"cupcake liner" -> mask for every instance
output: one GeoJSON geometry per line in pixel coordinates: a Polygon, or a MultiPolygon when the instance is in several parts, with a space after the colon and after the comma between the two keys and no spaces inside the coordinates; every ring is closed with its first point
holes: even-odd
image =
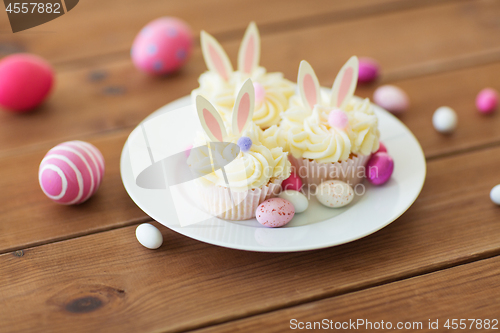
{"type": "Polygon", "coordinates": [[[360,155],[352,157],[345,161],[330,163],[320,163],[307,159],[301,158],[297,159],[290,155],[288,156],[293,168],[302,179],[305,185],[313,185],[318,186],[324,181],[333,179],[343,181],[352,186],[359,184],[365,177],[365,168],[367,163],[371,156],[360,155]]]}
{"type": "Polygon", "coordinates": [[[204,187],[199,185],[203,206],[208,213],[213,216],[228,220],[246,220],[255,217],[255,213],[258,206],[267,199],[277,196],[280,192],[283,179],[274,179],[265,186],[256,189],[240,192],[232,191],[228,188],[220,186],[204,187]],[[231,198],[231,194],[234,201],[234,205],[231,198]]]}

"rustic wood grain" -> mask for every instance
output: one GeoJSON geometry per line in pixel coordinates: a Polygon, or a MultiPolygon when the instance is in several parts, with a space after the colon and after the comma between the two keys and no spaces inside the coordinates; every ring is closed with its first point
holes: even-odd
{"type": "Polygon", "coordinates": [[[14,52],[25,51],[39,54],[56,64],[113,53],[127,55],[135,35],[151,20],[164,16],[178,17],[188,22],[197,36],[200,30],[204,29],[222,38],[239,38],[250,21],[255,20],[262,28],[263,33],[280,29],[300,28],[306,25],[316,25],[331,21],[339,21],[377,13],[435,4],[444,1],[420,0],[359,0],[355,1],[341,0],[318,0],[305,2],[298,0],[255,0],[250,3],[230,0],[154,1],[123,1],[111,0],[105,1],[87,0],[80,2],[72,11],[57,19],[26,31],[12,34],[6,13],[0,12],[0,56],[14,52]]]}
{"type": "Polygon", "coordinates": [[[401,218],[379,232],[360,240],[337,247],[311,252],[275,254],[238,251],[200,243],[161,227],[165,242],[159,251],[151,251],[141,247],[136,241],[133,226],[33,248],[0,256],[0,294],[4,303],[10,304],[0,314],[0,331],[29,331],[35,328],[45,331],[103,331],[111,329],[122,332],[171,331],[203,327],[359,290],[499,254],[500,209],[487,198],[490,188],[497,183],[500,147],[431,161],[428,165],[428,177],[421,196],[401,218]]]}
{"type": "Polygon", "coordinates": [[[461,331],[480,332],[492,332],[491,319],[499,320],[500,305],[497,298],[500,293],[500,282],[498,278],[500,271],[500,257],[493,258],[381,286],[278,311],[200,330],[195,332],[256,332],[263,331],[268,333],[288,331],[299,322],[322,322],[325,318],[327,327],[341,325],[357,332],[393,332],[397,331],[440,332],[451,331],[444,327],[447,321],[449,325],[460,325],[460,319],[464,319],[461,331]],[[469,321],[467,319],[490,319],[489,329],[485,329],[485,324],[469,321]],[[398,323],[406,324],[409,329],[396,330],[398,323]],[[349,326],[352,322],[356,322],[361,319],[360,326],[349,326]],[[374,329],[383,322],[385,329],[374,329]],[[439,329],[430,329],[430,321],[432,326],[439,329]],[[292,318],[297,320],[291,323],[292,318]]]}

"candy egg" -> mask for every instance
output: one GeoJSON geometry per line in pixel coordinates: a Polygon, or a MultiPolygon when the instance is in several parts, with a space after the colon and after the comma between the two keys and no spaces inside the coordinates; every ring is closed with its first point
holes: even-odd
{"type": "Polygon", "coordinates": [[[377,153],[380,152],[387,152],[387,149],[385,145],[381,142],[379,142],[379,150],[378,148],[377,153]]]}
{"type": "Polygon", "coordinates": [[[392,158],[388,154],[383,152],[380,152],[373,155],[368,162],[366,167],[367,171],[366,176],[369,182],[375,185],[381,185],[387,182],[390,178],[393,172],[394,168],[394,163],[392,158]]]}
{"type": "Polygon", "coordinates": [[[156,227],[151,224],[147,223],[143,223],[136,228],[136,237],[140,244],[149,249],[157,249],[161,246],[163,242],[163,238],[161,233],[156,227]]]}
{"type": "Polygon", "coordinates": [[[294,205],[288,201],[284,199],[280,198],[272,198],[265,201],[257,207],[256,212],[256,218],[259,223],[265,226],[270,227],[280,227],[285,225],[290,222],[293,217],[295,213],[294,205]]]}
{"type": "Polygon", "coordinates": [[[409,106],[409,100],[408,96],[401,88],[391,85],[385,85],[376,89],[374,93],[373,98],[374,102],[383,108],[391,112],[396,114],[401,113],[407,110],[409,106]]]}
{"type": "Polygon", "coordinates": [[[48,62],[38,56],[27,54],[16,54],[3,58],[0,62],[0,106],[8,110],[16,112],[25,112],[31,110],[41,104],[46,98],[50,92],[54,81],[54,73],[52,68],[48,62]]]}
{"type": "Polygon", "coordinates": [[[308,201],[305,195],[300,192],[292,190],[285,190],[287,191],[282,191],[279,195],[279,197],[288,201],[294,206],[295,212],[296,213],[301,213],[305,211],[308,207],[309,202],[308,201]]]}
{"type": "Polygon", "coordinates": [[[500,205],[500,184],[493,187],[493,188],[490,193],[490,197],[493,202],[498,205],[500,205]]]}
{"type": "Polygon", "coordinates": [[[292,172],[289,177],[282,182],[281,186],[283,190],[283,191],[288,190],[300,191],[303,185],[303,183],[300,177],[294,172],[292,172]]]}
{"type": "Polygon", "coordinates": [[[171,17],[163,17],[155,20],[146,25],[136,37],[131,50],[131,56],[134,63],[137,68],[151,74],[161,75],[170,73],[175,71],[185,64],[191,54],[193,41],[192,33],[190,27],[183,21],[179,19],[171,17]]]}
{"type": "Polygon", "coordinates": [[[379,74],[380,67],[376,60],[366,57],[361,57],[363,58],[359,58],[359,67],[358,82],[361,83],[367,83],[376,80],[379,74]]]}
{"type": "Polygon", "coordinates": [[[454,131],[457,127],[458,119],[455,111],[449,107],[445,106],[437,108],[433,115],[432,122],[434,127],[438,132],[445,133],[450,133],[454,131]]]}
{"type": "Polygon", "coordinates": [[[316,193],[316,197],[320,203],[328,207],[334,208],[338,208],[343,207],[351,203],[354,198],[354,192],[352,187],[348,184],[342,181],[338,180],[328,180],[321,183],[317,189],[316,193]]]}
{"type": "Polygon", "coordinates": [[[496,90],[489,88],[487,88],[480,91],[476,98],[476,106],[479,112],[486,114],[492,113],[497,107],[499,98],[496,90]]]}
{"type": "Polygon", "coordinates": [[[39,183],[44,193],[52,200],[58,203],[67,205],[74,204],[79,204],[90,198],[97,190],[101,184],[104,173],[104,160],[102,155],[96,147],[88,143],[81,141],[69,141],[60,144],[51,149],[45,156],[42,161],[39,168],[39,183]]]}

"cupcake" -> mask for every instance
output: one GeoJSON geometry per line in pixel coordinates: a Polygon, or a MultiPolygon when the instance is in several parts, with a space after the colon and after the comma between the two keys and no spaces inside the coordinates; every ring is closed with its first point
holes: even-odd
{"type": "Polygon", "coordinates": [[[201,39],[202,51],[208,70],[200,76],[199,81],[200,86],[191,93],[194,104],[197,96],[200,95],[212,102],[219,112],[224,122],[230,124],[232,117],[232,112],[237,94],[243,83],[250,78],[254,84],[255,96],[255,108],[252,121],[263,130],[280,123],[282,114],[288,107],[289,99],[294,93],[294,84],[284,78],[282,73],[267,73],[265,68],[259,66],[260,52],[260,38],[258,30],[254,22],[251,22],[247,29],[239,49],[238,60],[238,70],[234,71],[227,55],[221,46],[212,36],[205,32],[201,31],[201,39]]]}
{"type": "Polygon", "coordinates": [[[277,195],[281,190],[281,182],[290,176],[291,168],[288,155],[281,147],[267,147],[260,140],[263,131],[252,121],[255,102],[253,82],[249,78],[243,85],[237,96],[232,115],[231,124],[227,130],[223,120],[216,108],[202,96],[196,96],[196,106],[200,121],[205,133],[199,133],[193,144],[207,149],[192,149],[187,162],[190,169],[195,175],[200,189],[199,193],[205,210],[211,215],[230,220],[245,220],[255,217],[256,208],[264,201],[277,195]]]}
{"type": "Polygon", "coordinates": [[[291,98],[290,107],[283,115],[279,128],[275,129],[271,128],[263,134],[263,140],[268,146],[281,145],[291,154],[290,159],[294,167],[307,184],[316,186],[325,180],[334,179],[339,179],[347,182],[353,186],[361,182],[365,175],[365,167],[372,153],[378,150],[380,134],[378,128],[378,121],[369,99],[359,100],[352,97],[357,84],[358,62],[357,57],[352,57],[341,69],[335,80],[330,96],[322,93],[316,76],[312,68],[306,61],[302,61],[299,69],[298,82],[299,94],[291,98]]]}

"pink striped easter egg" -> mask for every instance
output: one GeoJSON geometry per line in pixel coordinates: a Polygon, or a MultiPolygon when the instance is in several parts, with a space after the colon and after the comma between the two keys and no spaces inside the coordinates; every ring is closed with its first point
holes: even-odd
{"type": "Polygon", "coordinates": [[[39,183],[44,193],[52,200],[58,203],[68,205],[82,203],[90,198],[97,190],[101,184],[104,173],[104,159],[100,151],[94,145],[81,141],[69,141],[60,144],[51,149],[45,156],[42,161],[39,168],[39,183]]]}

